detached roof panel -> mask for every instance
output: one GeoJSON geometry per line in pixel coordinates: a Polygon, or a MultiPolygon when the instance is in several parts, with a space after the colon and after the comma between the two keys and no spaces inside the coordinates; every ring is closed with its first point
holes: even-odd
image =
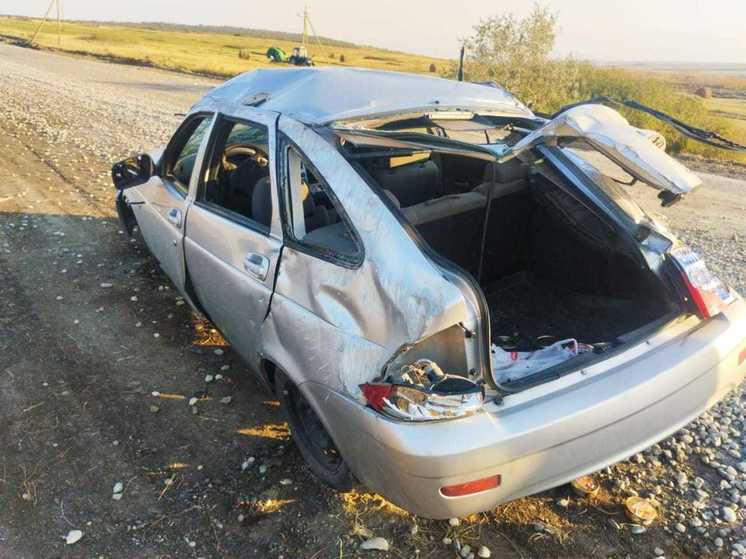
{"type": "Polygon", "coordinates": [[[267,94],[269,99],[261,104],[261,108],[289,115],[307,124],[320,125],[337,121],[384,115],[412,110],[462,109],[480,112],[533,117],[531,111],[502,88],[421,75],[350,68],[288,68],[284,69],[263,69],[239,75],[209,92],[198,105],[213,101],[241,104],[267,94]]]}

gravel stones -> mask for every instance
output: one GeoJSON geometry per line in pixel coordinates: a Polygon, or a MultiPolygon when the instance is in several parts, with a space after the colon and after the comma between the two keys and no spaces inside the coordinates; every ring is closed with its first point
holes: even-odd
{"type": "Polygon", "coordinates": [[[360,550],[366,550],[389,551],[389,542],[385,538],[379,537],[375,537],[370,539],[369,539],[360,544],[360,550]]]}
{"type": "Polygon", "coordinates": [[[722,508],[722,512],[723,520],[728,523],[732,524],[738,522],[738,516],[736,512],[733,508],[727,506],[722,508]]]}
{"type": "Polygon", "coordinates": [[[71,545],[76,543],[81,540],[84,534],[81,530],[74,529],[69,531],[65,537],[66,544],[71,545]]]}

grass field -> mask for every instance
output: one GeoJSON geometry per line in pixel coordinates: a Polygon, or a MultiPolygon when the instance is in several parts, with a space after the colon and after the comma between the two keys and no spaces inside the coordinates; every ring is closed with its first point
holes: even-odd
{"type": "MultiPolygon", "coordinates": [[[[270,45],[280,47],[289,53],[298,43],[287,39],[289,34],[246,30],[235,28],[217,31],[184,26],[170,28],[161,24],[120,24],[81,22],[63,22],[61,39],[58,39],[56,22],[49,21],[34,41],[39,47],[177,71],[225,78],[257,68],[285,66],[270,63],[265,56],[270,45]]],[[[575,77],[563,70],[556,75],[540,71],[544,79],[537,94],[537,110],[555,110],[562,105],[600,95],[635,99],[669,113],[693,125],[718,130],[735,141],[746,144],[746,77],[704,72],[674,72],[649,68],[639,69],[605,68],[586,63],[580,63],[575,77]],[[701,86],[711,87],[715,95],[710,99],[700,99],[694,92],[701,86]],[[542,107],[549,99],[554,99],[556,107],[542,107]]],[[[311,45],[309,50],[317,65],[359,67],[429,74],[434,67],[436,75],[447,75],[453,71],[453,61],[345,43],[341,44],[311,45]]],[[[688,141],[657,121],[627,112],[626,116],[637,126],[658,128],[669,138],[669,148],[674,154],[680,151],[716,158],[746,163],[746,155],[718,150],[688,141]]],[[[41,20],[0,15],[0,38],[20,43],[29,42],[41,20]]],[[[520,84],[506,83],[521,99],[530,99],[530,91],[522,91],[520,84]]],[[[563,68],[572,69],[573,63],[565,62],[563,68]]]]}
{"type": "MultiPolygon", "coordinates": [[[[700,99],[711,116],[724,119],[728,122],[730,139],[746,145],[746,77],[713,71],[659,72],[654,72],[685,95],[695,95],[698,88],[707,87],[711,89],[713,97],[700,99]]],[[[746,164],[746,154],[730,154],[728,158],[746,164]]]]}
{"type": "Polygon", "coordinates": [[[732,124],[733,131],[738,134],[741,141],[746,141],[746,98],[711,98],[704,101],[709,111],[713,114],[729,119],[732,124]]]}
{"type": "MultiPolygon", "coordinates": [[[[229,77],[245,71],[272,66],[265,56],[270,45],[280,47],[289,54],[297,44],[286,40],[251,37],[239,34],[174,31],[131,26],[70,22],[63,22],[61,41],[58,42],[56,22],[47,22],[35,41],[40,47],[81,54],[91,55],[183,72],[189,72],[221,77],[229,77]],[[249,59],[238,57],[241,50],[249,59]]],[[[316,64],[324,66],[351,66],[420,73],[429,72],[432,63],[438,73],[446,70],[450,62],[446,60],[368,47],[326,46],[313,44],[308,48],[316,64]]],[[[41,20],[4,16],[0,16],[0,35],[25,41],[30,39],[41,20]]]]}

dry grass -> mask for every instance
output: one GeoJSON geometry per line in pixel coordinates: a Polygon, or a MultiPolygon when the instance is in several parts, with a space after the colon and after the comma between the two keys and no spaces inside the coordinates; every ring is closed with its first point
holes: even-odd
{"type": "MultiPolygon", "coordinates": [[[[711,116],[726,120],[729,126],[728,135],[730,139],[742,144],[746,144],[746,76],[741,76],[703,72],[671,73],[659,73],[666,81],[685,94],[692,95],[701,87],[710,87],[713,92],[713,98],[700,99],[711,116]]],[[[746,163],[746,154],[735,154],[731,154],[726,158],[742,163],[746,163]]]]}
{"type": "Polygon", "coordinates": [[[274,440],[289,440],[290,434],[287,424],[283,423],[268,423],[257,426],[242,428],[235,430],[239,434],[251,437],[255,437],[274,440]]]}
{"type": "Polygon", "coordinates": [[[340,494],[340,497],[344,511],[349,515],[355,518],[354,526],[357,526],[362,518],[369,514],[382,511],[400,517],[411,517],[410,513],[388,501],[383,497],[374,493],[354,489],[346,493],[340,494]]]}
{"type": "MultiPolygon", "coordinates": [[[[56,24],[47,23],[35,41],[40,47],[127,61],[178,71],[227,77],[258,68],[275,66],[266,59],[266,51],[271,46],[277,46],[289,53],[296,44],[286,41],[218,33],[206,33],[158,30],[122,25],[101,25],[65,21],[61,41],[58,45],[56,24]]],[[[427,73],[431,63],[440,68],[448,65],[446,60],[368,47],[352,47],[311,45],[309,50],[317,65],[360,67],[420,73],[427,73]],[[344,56],[344,63],[340,62],[340,56],[344,56]]],[[[39,20],[4,17],[0,17],[0,35],[29,41],[39,24],[39,20]]]]}
{"type": "Polygon", "coordinates": [[[721,117],[727,118],[731,121],[733,130],[738,136],[738,140],[746,143],[746,98],[712,98],[703,100],[710,112],[721,117]]]}

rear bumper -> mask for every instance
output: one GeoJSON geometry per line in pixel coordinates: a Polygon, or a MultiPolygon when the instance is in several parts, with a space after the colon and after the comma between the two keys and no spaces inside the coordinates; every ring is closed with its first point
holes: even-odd
{"type": "Polygon", "coordinates": [[[429,518],[447,518],[487,510],[503,502],[554,487],[628,457],[678,430],[740,384],[746,373],[746,363],[741,363],[746,345],[746,305],[739,299],[722,315],[676,336],[599,374],[549,392],[550,384],[531,399],[523,395],[490,412],[459,420],[428,424],[406,424],[389,421],[359,404],[310,382],[303,387],[321,407],[326,424],[345,458],[361,482],[410,511],[429,518]],[[439,488],[487,477],[499,473],[502,479],[500,487],[469,496],[446,498],[439,488]]]}

